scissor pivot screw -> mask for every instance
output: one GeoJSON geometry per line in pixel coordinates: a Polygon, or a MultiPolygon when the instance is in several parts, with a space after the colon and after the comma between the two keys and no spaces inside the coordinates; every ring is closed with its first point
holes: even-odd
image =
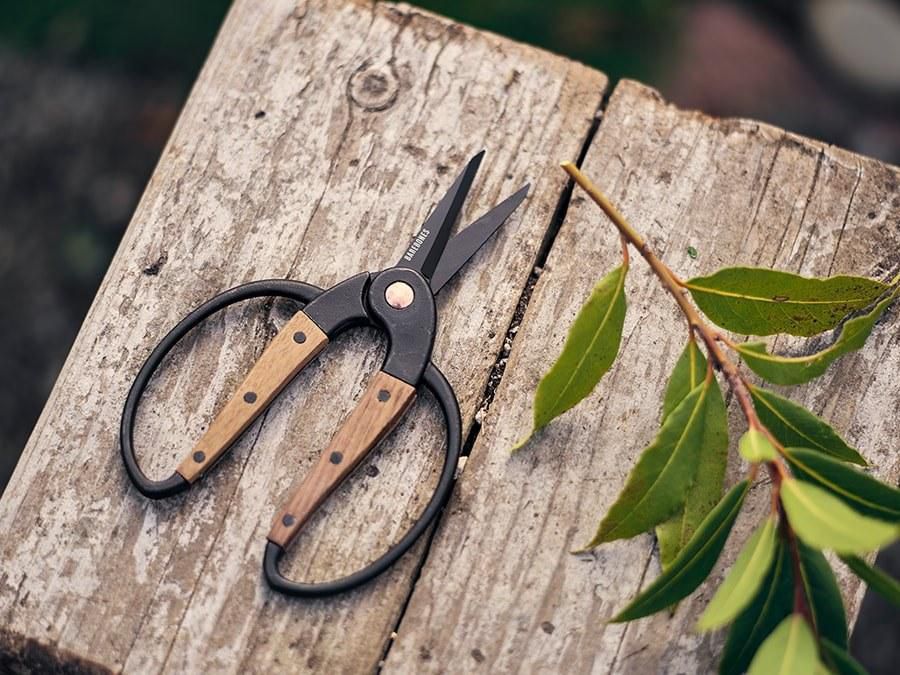
{"type": "Polygon", "coordinates": [[[385,292],[385,299],[390,306],[396,309],[404,309],[410,306],[414,299],[414,290],[410,285],[402,281],[395,281],[388,286],[385,292]]]}

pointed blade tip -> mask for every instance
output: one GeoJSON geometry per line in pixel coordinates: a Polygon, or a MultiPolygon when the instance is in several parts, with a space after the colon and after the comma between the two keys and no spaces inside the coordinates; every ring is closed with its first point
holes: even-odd
{"type": "Polygon", "coordinates": [[[482,149],[474,154],[468,162],[464,173],[468,173],[470,170],[474,170],[474,172],[477,172],[484,157],[486,153],[486,149],[482,149]]]}

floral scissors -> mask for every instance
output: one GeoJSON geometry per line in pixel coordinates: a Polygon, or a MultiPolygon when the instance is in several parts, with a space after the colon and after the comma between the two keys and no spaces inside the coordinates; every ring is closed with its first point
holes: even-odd
{"type": "Polygon", "coordinates": [[[451,386],[431,360],[436,328],[435,294],[465,265],[528,195],[528,184],[451,238],[450,231],[459,214],[484,154],[484,150],[475,155],[432,211],[397,264],[379,272],[362,272],[324,290],[306,283],[288,280],[255,281],[228,290],[196,308],[175,326],[154,349],[136,377],[125,403],[120,430],[121,452],[128,475],[141,494],[158,500],[184,491],[211,467],[299,372],[339,334],[352,327],[368,325],[384,331],[390,343],[381,370],[371,377],[367,389],[311,470],[294,490],[285,507],[278,513],[268,534],[263,566],[270,587],[291,595],[313,597],[343,592],[367,582],[387,569],[413,545],[439,512],[450,491],[461,448],[461,424],[458,402],[451,386]],[[401,419],[422,385],[431,391],[442,410],[447,431],[447,448],[443,470],[432,498],[413,527],[381,557],[353,574],[329,582],[305,583],[288,580],[278,569],[278,561],[313,512],[401,419]],[[169,478],[157,481],[149,479],[140,468],[133,448],[133,427],[139,402],[149,380],[173,346],[193,328],[214,313],[236,302],[263,296],[286,297],[304,305],[274,337],[237,390],[220,411],[188,455],[169,478]]]}

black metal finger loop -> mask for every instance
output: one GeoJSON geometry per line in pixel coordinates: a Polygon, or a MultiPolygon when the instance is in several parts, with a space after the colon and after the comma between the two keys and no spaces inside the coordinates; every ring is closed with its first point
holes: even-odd
{"type": "Polygon", "coordinates": [[[139,402],[150,379],[168,353],[186,334],[213,314],[235,303],[259,297],[283,297],[307,304],[320,295],[322,290],[312,285],[301,282],[277,279],[253,282],[233,288],[213,298],[196,308],[174,327],[160,342],[151,353],[139,372],[130,390],[124,407],[120,429],[120,448],[127,473],[134,484],[141,493],[149,498],[160,499],[180,493],[189,487],[189,482],[176,472],[166,479],[155,481],[145,475],[138,464],[133,445],[133,428],[139,402]]]}
{"type": "Polygon", "coordinates": [[[443,412],[447,430],[447,449],[443,469],[433,496],[417,521],[407,533],[383,555],[361,570],[337,580],[315,583],[296,582],[285,578],[278,569],[278,563],[285,551],[277,544],[268,541],[265,551],[263,568],[267,582],[273,589],[292,596],[311,598],[328,596],[345,592],[368,582],[384,572],[403,556],[424,533],[440,512],[450,495],[461,450],[461,421],[458,402],[452,389],[444,376],[433,363],[429,363],[424,372],[423,383],[433,393],[443,412]]]}

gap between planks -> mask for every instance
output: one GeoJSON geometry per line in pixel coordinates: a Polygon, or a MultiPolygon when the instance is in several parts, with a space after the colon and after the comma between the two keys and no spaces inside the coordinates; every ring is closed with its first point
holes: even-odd
{"type": "MultiPolygon", "coordinates": [[[[448,500],[453,498],[456,482],[464,470],[466,462],[481,430],[481,420],[491,403],[504,375],[508,356],[516,336],[518,327],[527,311],[534,288],[566,217],[574,190],[574,181],[570,179],[564,184],[534,260],[531,271],[523,286],[502,343],[490,370],[469,431],[464,441],[460,462],[448,500]]],[[[427,563],[435,535],[442,522],[446,506],[446,502],[428,532],[421,556],[414,568],[410,584],[393,628],[386,640],[385,646],[374,673],[380,674],[397,635],[397,630],[403,622],[423,569],[427,563]]],[[[600,127],[614,87],[608,85],[591,122],[581,142],[575,164],[580,168],[600,127]]]]}

